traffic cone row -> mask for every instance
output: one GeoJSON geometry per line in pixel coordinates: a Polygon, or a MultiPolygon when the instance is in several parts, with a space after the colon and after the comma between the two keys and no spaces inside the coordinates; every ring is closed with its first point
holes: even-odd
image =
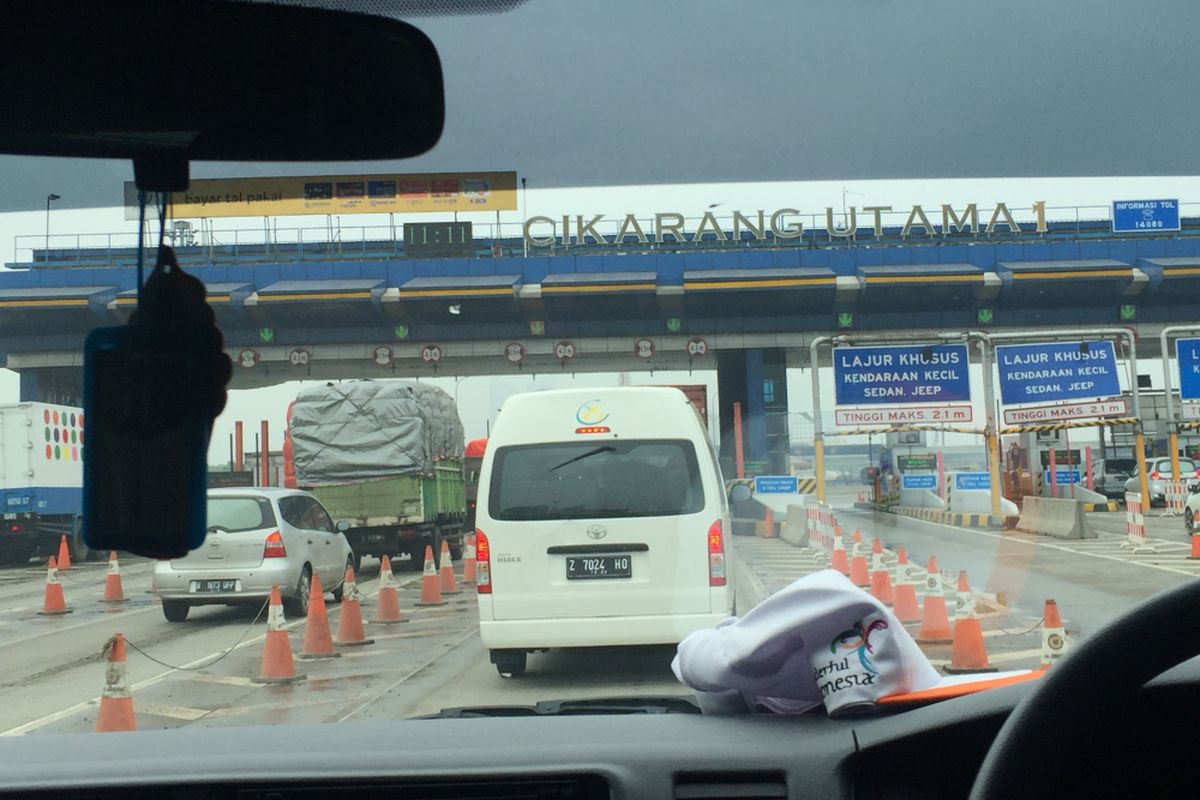
{"type": "Polygon", "coordinates": [[[100,602],[112,604],[125,602],[129,599],[124,596],[118,560],[116,552],[110,551],[103,598],[100,602]]]}
{"type": "MultiPolygon", "coordinates": [[[[928,560],[923,603],[919,603],[906,548],[897,548],[894,584],[884,561],[884,547],[877,537],[872,541],[870,573],[866,568],[861,531],[855,530],[849,560],[843,543],[841,527],[835,524],[829,555],[830,567],[848,575],[856,585],[868,589],[879,601],[891,606],[898,619],[904,624],[921,623],[914,640],[923,645],[951,644],[951,659],[944,671],[953,674],[992,672],[997,670],[990,662],[966,571],[960,571],[956,584],[956,607],[953,628],[948,614],[940,569],[934,555],[928,560]]],[[[1068,652],[1068,641],[1056,601],[1050,599],[1045,602],[1042,626],[1041,668],[1047,668],[1068,652]]],[[[1200,560],[1200,532],[1191,537],[1191,558],[1200,560]]]]}
{"type": "Polygon", "coordinates": [[[123,633],[115,633],[107,646],[107,661],[104,687],[102,693],[96,720],[96,732],[115,732],[132,731],[136,729],[136,722],[126,668],[126,647],[123,633]]]}
{"type": "Polygon", "coordinates": [[[476,561],[475,538],[474,534],[468,534],[465,538],[464,544],[463,565],[463,571],[462,584],[476,584],[476,561]]]}
{"type": "Polygon", "coordinates": [[[425,555],[420,598],[415,605],[420,606],[438,606],[443,605],[447,602],[442,598],[441,585],[436,566],[434,562],[432,547],[427,545],[425,555]]]}
{"type": "Polygon", "coordinates": [[[312,574],[309,602],[303,644],[299,659],[320,659],[340,657],[334,646],[322,587],[318,575],[312,574]]]}
{"type": "Polygon", "coordinates": [[[61,536],[59,550],[57,558],[58,567],[59,571],[69,571],[72,567],[67,539],[65,534],[61,536]]]}
{"type": "Polygon", "coordinates": [[[439,586],[440,590],[443,595],[448,595],[460,594],[461,592],[457,585],[450,553],[447,541],[443,539],[441,543],[439,579],[439,586]]]}

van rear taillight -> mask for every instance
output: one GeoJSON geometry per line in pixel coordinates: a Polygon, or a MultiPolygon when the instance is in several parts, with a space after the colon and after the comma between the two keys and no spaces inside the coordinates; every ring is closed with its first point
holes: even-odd
{"type": "Polygon", "coordinates": [[[611,429],[606,426],[585,426],[574,429],[576,434],[597,434],[610,433],[611,429]]]}
{"type": "Polygon", "coordinates": [[[475,536],[476,578],[477,594],[491,594],[492,590],[490,579],[490,544],[485,534],[480,530],[476,529],[475,536]]]}
{"type": "Polygon", "coordinates": [[[725,560],[722,521],[718,519],[710,526],[707,537],[709,558],[709,585],[713,587],[726,586],[725,560]]]}
{"type": "Polygon", "coordinates": [[[282,558],[287,556],[286,549],[280,531],[275,531],[268,535],[264,545],[263,558],[282,558]]]}
{"type": "Polygon", "coordinates": [[[1156,480],[1160,479],[1160,473],[1157,471],[1152,471],[1150,474],[1151,479],[1156,480]]]}

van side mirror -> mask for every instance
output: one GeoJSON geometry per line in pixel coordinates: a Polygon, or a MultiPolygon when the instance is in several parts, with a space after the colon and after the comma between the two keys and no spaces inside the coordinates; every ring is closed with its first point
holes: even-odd
{"type": "Polygon", "coordinates": [[[1193,483],[1189,485],[1189,492],[1192,494],[1200,494],[1200,483],[1193,483]]]}
{"type": "Polygon", "coordinates": [[[739,483],[731,487],[729,494],[729,500],[733,503],[741,503],[750,500],[752,496],[752,492],[751,487],[743,483],[739,483]]]}
{"type": "Polygon", "coordinates": [[[344,533],[350,529],[350,523],[346,520],[339,520],[336,524],[337,531],[344,533]]]}

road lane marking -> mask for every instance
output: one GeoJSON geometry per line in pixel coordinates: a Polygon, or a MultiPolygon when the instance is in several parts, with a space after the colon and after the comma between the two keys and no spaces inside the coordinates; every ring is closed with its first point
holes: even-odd
{"type": "Polygon", "coordinates": [[[259,683],[250,678],[239,676],[235,676],[213,675],[201,673],[197,673],[192,675],[187,676],[188,680],[209,683],[228,685],[247,688],[256,688],[267,685],[259,683]]]}
{"type": "Polygon", "coordinates": [[[468,628],[464,634],[448,643],[446,647],[435,653],[427,660],[416,667],[397,680],[378,691],[373,693],[354,708],[334,721],[334,725],[342,723],[369,707],[382,697],[427,668],[435,662],[446,655],[448,650],[456,648],[469,638],[478,634],[478,627],[468,628]]]}
{"type": "Polygon", "coordinates": [[[151,703],[138,702],[135,707],[138,715],[145,714],[193,722],[213,714],[213,710],[180,706],[173,706],[151,703]]]}

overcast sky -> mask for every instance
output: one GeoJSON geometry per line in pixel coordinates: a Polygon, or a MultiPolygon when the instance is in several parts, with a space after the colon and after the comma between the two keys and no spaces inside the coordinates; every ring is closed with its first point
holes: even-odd
{"type": "MultiPolygon", "coordinates": [[[[1194,76],[1200,73],[1200,48],[1194,47],[1200,4],[1192,0],[1097,3],[1093,0],[1006,0],[994,3],[963,3],[958,0],[573,0],[534,0],[501,15],[414,19],[440,49],[446,78],[448,117],[443,141],[429,154],[411,161],[336,165],[195,165],[194,176],[331,172],[515,169],[535,187],[699,182],[914,177],[977,177],[1198,174],[1200,158],[1194,76]]],[[[63,195],[58,207],[120,205],[121,182],[132,177],[127,163],[0,157],[0,210],[43,208],[49,191],[63,195]]],[[[358,89],[370,92],[369,75],[358,89]]]]}

